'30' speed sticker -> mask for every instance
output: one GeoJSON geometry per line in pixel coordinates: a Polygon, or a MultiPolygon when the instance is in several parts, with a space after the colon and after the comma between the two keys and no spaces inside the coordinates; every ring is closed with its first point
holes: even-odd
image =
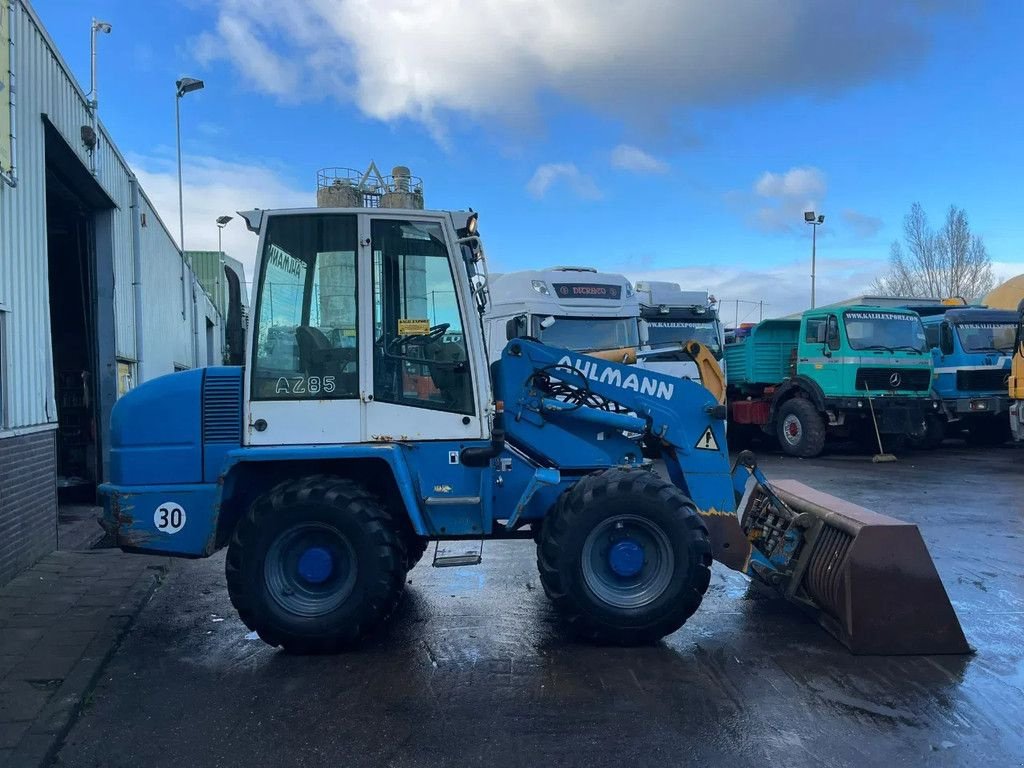
{"type": "Polygon", "coordinates": [[[184,527],[186,520],[186,514],[184,509],[178,504],[174,502],[167,502],[160,505],[156,510],[154,514],[154,524],[159,531],[171,534],[177,533],[184,527]]]}

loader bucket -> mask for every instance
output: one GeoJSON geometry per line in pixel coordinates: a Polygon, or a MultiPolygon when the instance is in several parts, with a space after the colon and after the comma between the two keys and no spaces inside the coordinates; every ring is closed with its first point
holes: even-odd
{"type": "MultiPolygon", "coordinates": [[[[795,535],[790,537],[790,549],[782,545],[774,547],[775,563],[784,566],[777,571],[758,567],[756,560],[751,563],[751,575],[758,575],[782,591],[785,596],[816,611],[819,623],[855,654],[901,655],[906,654],[963,654],[972,652],[917,526],[872,511],[811,488],[791,479],[771,482],[771,489],[786,507],[795,535]],[[790,555],[783,565],[778,553],[790,555]]],[[[743,520],[743,529],[757,550],[764,534],[750,528],[758,523],[748,517],[743,520]]]]}

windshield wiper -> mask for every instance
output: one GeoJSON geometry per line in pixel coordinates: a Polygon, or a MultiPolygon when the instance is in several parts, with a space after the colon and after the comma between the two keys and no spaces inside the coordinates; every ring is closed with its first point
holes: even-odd
{"type": "Polygon", "coordinates": [[[922,349],[912,345],[899,345],[893,348],[895,350],[904,350],[919,353],[923,351],[922,349]]]}
{"type": "Polygon", "coordinates": [[[881,350],[885,351],[892,352],[896,351],[895,348],[884,345],[878,344],[873,344],[871,345],[863,346],[857,348],[863,350],[881,350]]]}

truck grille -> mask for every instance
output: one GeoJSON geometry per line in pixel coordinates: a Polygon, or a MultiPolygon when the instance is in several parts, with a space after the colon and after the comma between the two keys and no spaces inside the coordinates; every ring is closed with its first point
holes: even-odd
{"type": "Polygon", "coordinates": [[[219,376],[207,370],[203,385],[202,426],[203,443],[222,443],[241,444],[241,403],[242,393],[241,380],[237,373],[227,376],[219,376]]]}
{"type": "Polygon", "coordinates": [[[897,390],[928,391],[931,386],[931,370],[924,368],[903,369],[899,368],[859,368],[856,377],[856,389],[861,390],[897,390]]]}
{"type": "Polygon", "coordinates": [[[965,370],[957,371],[956,378],[956,385],[958,390],[979,391],[1001,391],[1005,393],[1008,387],[1008,379],[1009,371],[1001,369],[985,369],[983,370],[965,370]]]}

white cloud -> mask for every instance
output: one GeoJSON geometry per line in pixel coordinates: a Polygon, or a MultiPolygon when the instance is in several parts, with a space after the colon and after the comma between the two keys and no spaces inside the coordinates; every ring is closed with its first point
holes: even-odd
{"type": "MultiPolygon", "coordinates": [[[[216,217],[227,214],[235,217],[223,230],[223,244],[225,252],[245,264],[247,280],[252,280],[257,244],[256,236],[247,230],[237,211],[259,207],[264,209],[315,206],[315,189],[311,183],[308,191],[288,185],[273,167],[229,162],[209,157],[191,157],[186,159],[183,169],[185,245],[188,250],[217,250],[216,217]]],[[[176,168],[172,159],[132,156],[129,160],[144,190],[177,243],[178,237],[178,194],[176,168]]]]}
{"type": "Polygon", "coordinates": [[[669,169],[668,164],[637,147],[630,145],[620,144],[613,149],[610,156],[611,165],[618,169],[639,173],[660,174],[666,173],[669,169]]]}
{"type": "Polygon", "coordinates": [[[930,42],[933,17],[946,8],[914,0],[872,0],[829,4],[827,24],[822,22],[819,0],[789,0],[784,11],[762,0],[675,0],[634,0],[628,4],[606,0],[518,0],[449,0],[442,2],[392,0],[214,0],[220,5],[216,30],[200,36],[194,48],[201,59],[224,57],[232,60],[255,89],[287,99],[332,96],[355,103],[366,115],[383,120],[410,118],[435,127],[450,112],[515,119],[535,109],[537,93],[551,92],[610,114],[628,115],[643,107],[653,116],[667,108],[743,101],[776,93],[801,92],[827,94],[921,62],[930,42]]]}
{"type": "Polygon", "coordinates": [[[827,182],[823,172],[813,167],[797,167],[781,173],[765,172],[754,184],[752,190],[757,203],[753,216],[753,223],[759,228],[769,231],[789,231],[800,225],[805,211],[818,209],[827,192],[827,182]]]}
{"type": "Polygon", "coordinates": [[[867,239],[876,235],[881,229],[883,225],[883,221],[879,218],[862,213],[852,209],[845,209],[841,215],[843,220],[850,228],[857,237],[867,239]]]}
{"type": "Polygon", "coordinates": [[[528,193],[537,198],[543,198],[554,185],[561,183],[565,184],[572,192],[576,196],[583,199],[593,200],[602,198],[602,193],[592,178],[580,171],[574,163],[562,162],[543,164],[538,167],[526,186],[528,193]]]}
{"type": "MultiPolygon", "coordinates": [[[[797,260],[772,266],[756,267],[748,263],[730,267],[718,262],[671,269],[647,270],[627,270],[626,274],[632,280],[659,280],[677,282],[685,289],[711,291],[720,301],[720,311],[724,319],[731,324],[738,316],[739,322],[757,322],[761,310],[765,317],[778,317],[808,309],[810,302],[810,258],[797,260]]],[[[818,305],[837,302],[868,292],[872,280],[887,269],[886,259],[818,259],[815,297],[818,305]]]]}

